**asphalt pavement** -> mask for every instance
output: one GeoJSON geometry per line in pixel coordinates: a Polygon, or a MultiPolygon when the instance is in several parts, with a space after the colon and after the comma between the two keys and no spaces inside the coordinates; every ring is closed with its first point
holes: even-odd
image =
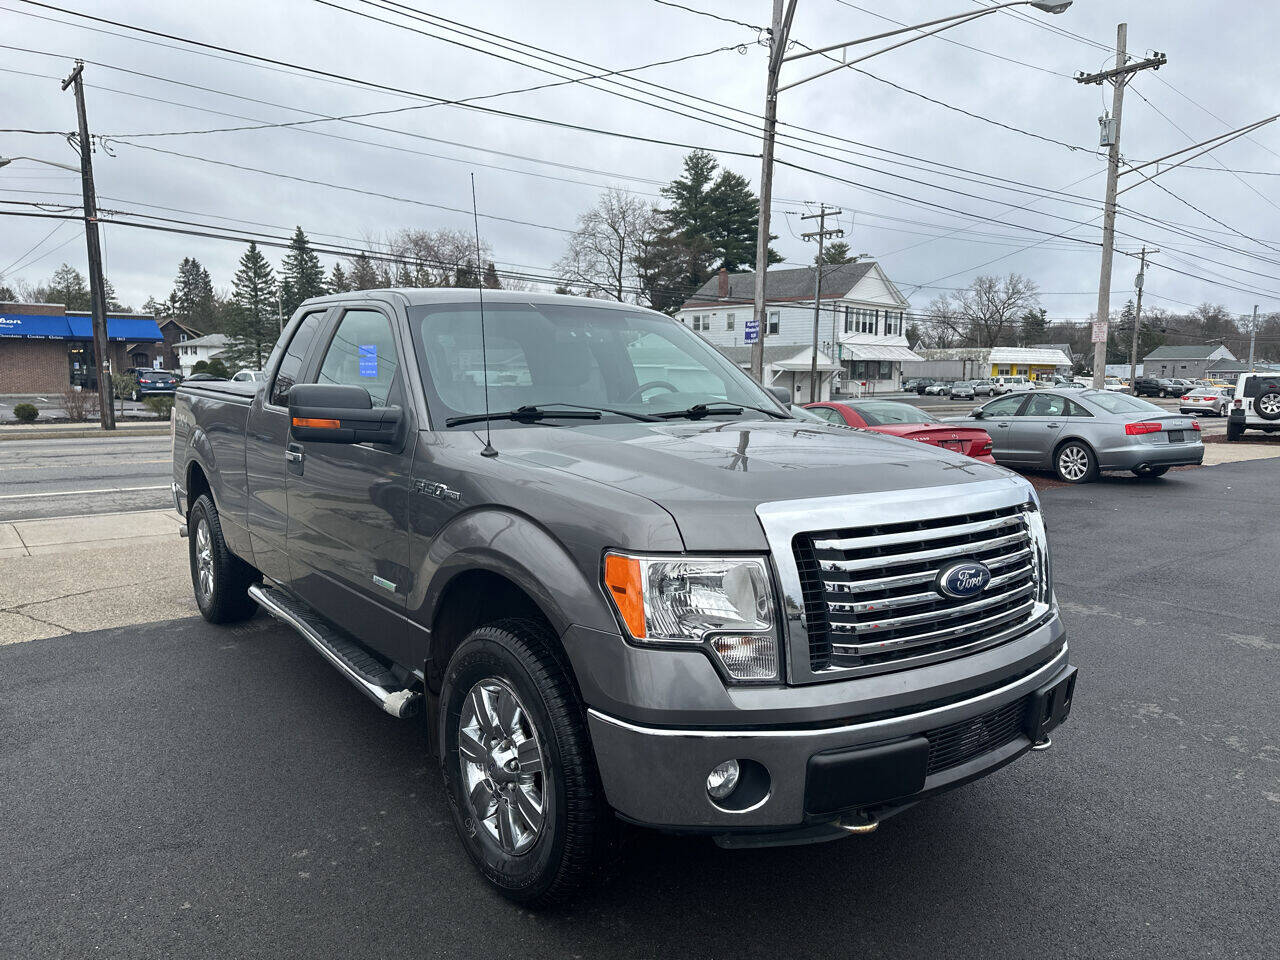
{"type": "Polygon", "coordinates": [[[564,910],[538,914],[509,905],[481,883],[454,836],[437,770],[426,757],[420,726],[381,714],[292,633],[264,617],[230,629],[186,619],[0,646],[0,957],[722,957],[1271,957],[1277,955],[1276,909],[1280,862],[1280,710],[1273,690],[1280,659],[1274,548],[1280,536],[1280,462],[1270,460],[1174,473],[1154,482],[1118,477],[1042,494],[1055,554],[1057,589],[1081,674],[1074,713],[1049,750],[893,818],[874,834],[816,846],[723,852],[706,840],[634,832],[618,879],[564,910]]]}
{"type": "Polygon", "coordinates": [[[123,436],[84,439],[8,440],[0,444],[0,521],[104,513],[162,508],[173,503],[169,489],[171,477],[171,448],[168,436],[127,437],[123,436]]]}

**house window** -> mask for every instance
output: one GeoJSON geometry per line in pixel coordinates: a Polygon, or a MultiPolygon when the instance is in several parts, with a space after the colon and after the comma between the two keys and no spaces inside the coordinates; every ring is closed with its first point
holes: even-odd
{"type": "Polygon", "coordinates": [[[776,335],[779,333],[780,319],[780,311],[776,311],[768,313],[768,335],[776,335]]]}
{"type": "Polygon", "coordinates": [[[1002,376],[1006,376],[1011,375],[1011,367],[1008,365],[999,365],[997,368],[997,375],[1002,376]]]}
{"type": "Polygon", "coordinates": [[[877,310],[859,308],[855,310],[855,320],[858,333],[874,335],[876,333],[877,319],[877,310]]]}
{"type": "Polygon", "coordinates": [[[735,314],[729,313],[726,320],[726,331],[732,331],[735,329],[735,314]]]}
{"type": "Polygon", "coordinates": [[[847,334],[853,332],[852,320],[849,306],[845,305],[843,308],[843,331],[847,334]]]}
{"type": "Polygon", "coordinates": [[[178,342],[185,342],[188,338],[187,334],[181,332],[178,336],[178,342]]]}

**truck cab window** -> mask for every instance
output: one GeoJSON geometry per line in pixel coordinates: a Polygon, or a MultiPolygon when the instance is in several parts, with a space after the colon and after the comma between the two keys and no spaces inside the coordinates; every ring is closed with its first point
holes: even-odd
{"type": "Polygon", "coordinates": [[[270,394],[270,403],[277,406],[287,406],[287,392],[297,379],[307,352],[316,335],[327,310],[319,310],[306,315],[292,337],[281,360],[270,394]]]}
{"type": "Polygon", "coordinates": [[[318,383],[361,386],[368,390],[374,406],[385,406],[399,370],[398,357],[389,319],[377,310],[348,310],[342,318],[328,347],[316,379],[318,383]]]}

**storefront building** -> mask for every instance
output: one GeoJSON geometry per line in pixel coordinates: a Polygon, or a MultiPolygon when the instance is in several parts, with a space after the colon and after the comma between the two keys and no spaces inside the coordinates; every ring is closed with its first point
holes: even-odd
{"type": "MultiPolygon", "coordinates": [[[[60,304],[0,303],[0,395],[59,394],[71,385],[96,390],[97,381],[91,318],[87,312],[67,310],[60,304]]],[[[108,360],[114,373],[130,367],[153,365],[152,357],[165,340],[154,318],[148,315],[111,313],[107,317],[108,360]]]]}

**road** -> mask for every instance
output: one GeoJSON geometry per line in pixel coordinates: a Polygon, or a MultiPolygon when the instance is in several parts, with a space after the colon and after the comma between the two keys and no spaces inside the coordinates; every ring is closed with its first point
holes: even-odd
{"type": "Polygon", "coordinates": [[[169,488],[171,471],[170,440],[165,436],[42,440],[6,440],[0,444],[0,521],[152,509],[172,504],[169,488]]]}
{"type": "Polygon", "coordinates": [[[1056,584],[1081,675],[1075,710],[1050,750],[900,815],[871,836],[806,847],[726,852],[701,839],[633,834],[619,879],[564,910],[536,915],[502,901],[479,880],[455,839],[438,773],[425,756],[421,727],[380,714],[298,638],[263,616],[234,629],[184,620],[0,646],[0,891],[0,957],[415,957],[536,958],[833,957],[1275,957],[1280,838],[1280,707],[1274,694],[1280,651],[1276,614],[1275,545],[1280,539],[1280,460],[1187,470],[1151,483],[1121,476],[1042,494],[1055,554],[1056,584]]]}

